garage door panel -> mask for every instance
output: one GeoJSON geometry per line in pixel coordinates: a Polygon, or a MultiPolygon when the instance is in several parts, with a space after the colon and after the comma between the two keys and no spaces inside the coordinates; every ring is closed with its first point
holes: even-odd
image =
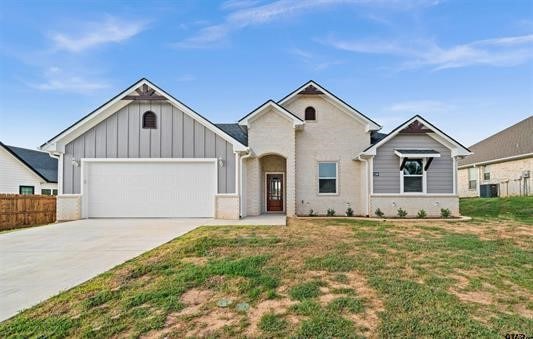
{"type": "Polygon", "coordinates": [[[88,217],[212,217],[214,213],[214,199],[216,187],[216,166],[213,162],[89,162],[87,168],[87,180],[86,184],[88,217]]]}

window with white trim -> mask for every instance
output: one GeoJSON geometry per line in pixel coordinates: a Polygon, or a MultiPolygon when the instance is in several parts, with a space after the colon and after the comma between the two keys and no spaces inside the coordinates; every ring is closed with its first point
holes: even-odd
{"type": "Polygon", "coordinates": [[[477,169],[475,168],[469,168],[468,171],[468,189],[471,190],[475,190],[477,187],[477,169]]]}
{"type": "Polygon", "coordinates": [[[319,162],[318,167],[319,167],[318,186],[318,194],[337,194],[338,186],[338,182],[337,177],[338,175],[337,162],[319,162]]]}
{"type": "Polygon", "coordinates": [[[484,166],[483,169],[483,180],[485,181],[489,181],[490,179],[490,171],[489,166],[484,166]]]}
{"type": "Polygon", "coordinates": [[[405,162],[402,173],[403,173],[403,193],[424,193],[423,184],[424,186],[423,178],[424,174],[423,163],[423,159],[412,159],[408,158],[405,162]]]}
{"type": "Polygon", "coordinates": [[[34,193],[34,186],[28,186],[23,185],[19,186],[19,194],[26,195],[33,195],[34,193]]]}

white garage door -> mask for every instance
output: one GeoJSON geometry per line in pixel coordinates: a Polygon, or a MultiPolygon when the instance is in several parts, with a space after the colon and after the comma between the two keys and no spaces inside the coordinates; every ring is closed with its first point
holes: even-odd
{"type": "Polygon", "coordinates": [[[83,199],[84,216],[89,217],[214,217],[214,200],[216,192],[216,161],[195,160],[191,161],[150,161],[89,161],[83,163],[83,175],[85,179],[83,199]]]}

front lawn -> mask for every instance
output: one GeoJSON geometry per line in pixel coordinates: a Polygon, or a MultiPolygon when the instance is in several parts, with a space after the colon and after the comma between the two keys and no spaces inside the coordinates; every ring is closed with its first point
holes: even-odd
{"type": "Polygon", "coordinates": [[[190,336],[237,337],[378,337],[501,337],[508,333],[533,334],[533,228],[515,221],[460,222],[450,223],[443,221],[424,224],[386,223],[343,219],[321,220],[292,219],[287,227],[204,227],[191,232],[20,314],[0,325],[0,337],[111,337],[183,337],[190,336]]]}
{"type": "Polygon", "coordinates": [[[465,198],[460,200],[460,213],[463,215],[479,218],[487,219],[488,218],[512,219],[530,224],[533,224],[533,196],[524,197],[516,196],[517,197],[495,198],[465,198]]]}

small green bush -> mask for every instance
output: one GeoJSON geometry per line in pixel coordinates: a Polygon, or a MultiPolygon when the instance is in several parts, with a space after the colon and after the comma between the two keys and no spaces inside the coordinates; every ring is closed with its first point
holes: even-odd
{"type": "Polygon", "coordinates": [[[349,206],[346,210],[346,216],[350,217],[354,215],[354,212],[352,208],[350,207],[349,206]]]}
{"type": "Polygon", "coordinates": [[[317,213],[312,209],[310,209],[309,212],[308,216],[312,217],[317,215],[317,213]]]}
{"type": "Polygon", "coordinates": [[[449,218],[451,215],[451,211],[447,208],[441,208],[441,217],[444,218],[449,218]]]}
{"type": "Polygon", "coordinates": [[[335,216],[336,212],[334,209],[328,208],[327,211],[327,216],[335,216]]]}
{"type": "Polygon", "coordinates": [[[407,216],[407,211],[401,208],[400,207],[397,211],[397,215],[401,218],[403,218],[407,216]]]}
{"type": "Polygon", "coordinates": [[[427,214],[425,210],[424,209],[420,209],[422,210],[419,210],[417,214],[417,218],[426,218],[427,216],[427,214]]]}
{"type": "Polygon", "coordinates": [[[381,218],[382,216],[383,218],[384,214],[381,210],[380,208],[377,208],[375,212],[375,215],[381,218]]]}

